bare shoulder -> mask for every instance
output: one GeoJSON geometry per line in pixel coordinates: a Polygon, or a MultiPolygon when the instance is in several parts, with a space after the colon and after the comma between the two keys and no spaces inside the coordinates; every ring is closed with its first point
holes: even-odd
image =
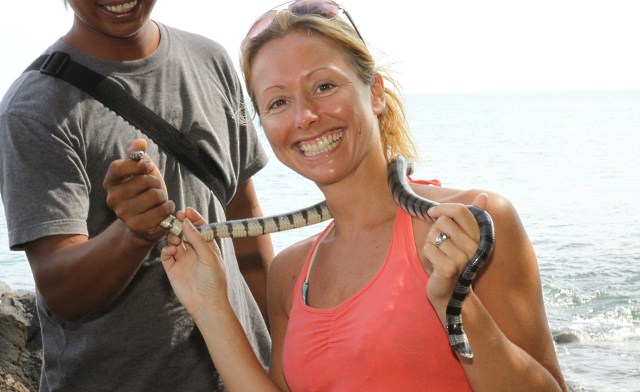
{"type": "Polygon", "coordinates": [[[498,193],[492,191],[480,189],[460,189],[420,184],[412,184],[412,189],[420,196],[438,203],[458,203],[470,205],[478,195],[482,193],[487,194],[489,202],[487,211],[496,219],[503,220],[517,219],[517,214],[515,209],[511,202],[504,196],[498,193]]]}
{"type": "Polygon", "coordinates": [[[288,275],[294,272],[298,273],[314,241],[318,237],[315,235],[302,240],[284,249],[275,256],[270,268],[270,274],[273,270],[273,274],[286,274],[288,275]]]}
{"type": "MultiPolygon", "coordinates": [[[[420,196],[438,203],[459,203],[465,205],[471,205],[476,197],[482,193],[488,195],[488,204],[487,211],[493,220],[496,236],[500,241],[496,243],[499,249],[506,244],[514,244],[514,240],[518,242],[523,250],[529,248],[528,238],[515,208],[508,198],[496,192],[482,189],[459,189],[420,184],[412,184],[413,190],[420,196]]],[[[416,238],[421,238],[425,236],[430,225],[429,223],[421,220],[414,220],[414,230],[420,235],[416,238]]],[[[492,264],[500,263],[496,261],[492,264]]],[[[500,250],[499,254],[504,253],[500,250]]]]}
{"type": "Polygon", "coordinates": [[[268,275],[268,279],[270,302],[270,306],[274,305],[280,307],[285,314],[289,313],[291,301],[291,295],[298,277],[313,243],[317,237],[317,234],[298,242],[286,248],[276,255],[271,264],[268,275]]]}
{"type": "MultiPolygon", "coordinates": [[[[498,264],[512,256],[517,257],[519,253],[531,253],[531,244],[515,207],[508,198],[496,192],[480,189],[469,189],[463,190],[451,188],[428,186],[422,185],[414,190],[421,196],[439,203],[460,203],[466,205],[471,205],[476,197],[482,193],[488,195],[488,205],[487,210],[493,221],[495,232],[496,241],[494,253],[498,257],[493,257],[492,264],[498,264]]],[[[535,260],[535,257],[529,259],[535,260]]]]}

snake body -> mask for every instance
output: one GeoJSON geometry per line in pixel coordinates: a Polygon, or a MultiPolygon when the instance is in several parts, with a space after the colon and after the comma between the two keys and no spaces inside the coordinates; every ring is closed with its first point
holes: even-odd
{"type": "MultiPolygon", "coordinates": [[[[456,283],[453,294],[448,303],[446,310],[446,329],[451,347],[464,358],[473,358],[473,352],[463,327],[461,314],[462,308],[462,303],[468,294],[471,285],[478,271],[490,256],[492,252],[495,238],[494,228],[492,219],[488,213],[477,207],[471,205],[467,206],[476,219],[480,229],[480,239],[478,248],[463,270],[456,283]]],[[[429,208],[440,204],[417,195],[410,187],[407,178],[413,171],[411,163],[401,156],[390,163],[388,170],[388,183],[396,202],[408,213],[415,217],[429,221],[433,221],[428,212],[429,208]]]]}
{"type": "MultiPolygon", "coordinates": [[[[299,210],[283,214],[265,217],[260,217],[212,223],[197,227],[205,239],[205,240],[210,241],[216,238],[228,238],[251,237],[303,227],[324,221],[332,217],[325,201],[323,201],[312,206],[299,210]]],[[[159,224],[176,236],[182,236],[182,222],[173,216],[170,216],[159,224]]]]}
{"type": "MultiPolygon", "coordinates": [[[[446,329],[451,347],[464,358],[473,358],[473,353],[463,327],[461,314],[462,304],[468,293],[478,270],[482,267],[491,254],[494,242],[494,229],[492,219],[488,213],[474,206],[467,206],[477,220],[481,233],[479,247],[464,269],[457,281],[453,293],[446,310],[446,329]]],[[[218,222],[196,227],[208,242],[216,238],[232,238],[256,236],[293,229],[321,222],[331,218],[331,214],[324,200],[310,207],[287,213],[265,217],[218,222]]],[[[410,215],[428,221],[433,221],[428,212],[429,208],[440,204],[417,195],[410,187],[407,178],[413,171],[413,165],[403,157],[399,157],[390,163],[388,170],[388,185],[397,204],[410,215]]],[[[182,222],[172,215],[159,224],[176,236],[182,236],[182,222]]],[[[143,157],[144,153],[136,151],[129,156],[137,161],[143,157]]]]}

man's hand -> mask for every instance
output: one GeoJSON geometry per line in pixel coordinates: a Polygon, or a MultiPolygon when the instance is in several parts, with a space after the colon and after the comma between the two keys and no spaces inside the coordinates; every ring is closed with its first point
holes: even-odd
{"type": "MultiPolygon", "coordinates": [[[[175,206],[173,202],[168,199],[168,194],[164,180],[156,166],[146,154],[141,160],[134,160],[127,157],[112,162],[105,177],[103,185],[107,193],[106,203],[115,213],[118,218],[125,223],[134,236],[149,242],[156,242],[167,232],[158,226],[160,222],[173,213],[175,206]]],[[[128,146],[129,154],[133,151],[141,151],[146,152],[147,144],[144,139],[136,139],[128,146]]]]}

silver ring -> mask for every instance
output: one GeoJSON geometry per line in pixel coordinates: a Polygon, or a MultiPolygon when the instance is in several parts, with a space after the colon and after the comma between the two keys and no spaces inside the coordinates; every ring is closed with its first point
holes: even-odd
{"type": "Polygon", "coordinates": [[[440,232],[435,241],[436,248],[437,247],[439,247],[443,242],[449,238],[449,236],[448,234],[444,232],[440,232]]]}

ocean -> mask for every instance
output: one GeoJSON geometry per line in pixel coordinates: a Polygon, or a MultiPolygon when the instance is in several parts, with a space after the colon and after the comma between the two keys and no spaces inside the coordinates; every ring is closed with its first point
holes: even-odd
{"type": "MultiPolygon", "coordinates": [[[[413,178],[440,179],[444,186],[458,188],[481,188],[501,193],[513,202],[535,247],[538,258],[547,314],[551,329],[558,342],[556,346],[563,373],[573,391],[640,391],[640,202],[636,199],[640,192],[640,91],[601,91],[591,92],[472,93],[466,94],[410,94],[405,97],[410,123],[422,154],[422,160],[417,166],[413,178]]],[[[304,207],[321,200],[322,196],[312,183],[299,177],[280,164],[271,153],[269,166],[254,178],[265,214],[274,214],[304,207]]],[[[34,284],[24,253],[9,251],[4,211],[0,209],[0,279],[15,289],[33,290],[34,284]]],[[[324,224],[271,235],[276,251],[319,230],[324,224]]]]}

